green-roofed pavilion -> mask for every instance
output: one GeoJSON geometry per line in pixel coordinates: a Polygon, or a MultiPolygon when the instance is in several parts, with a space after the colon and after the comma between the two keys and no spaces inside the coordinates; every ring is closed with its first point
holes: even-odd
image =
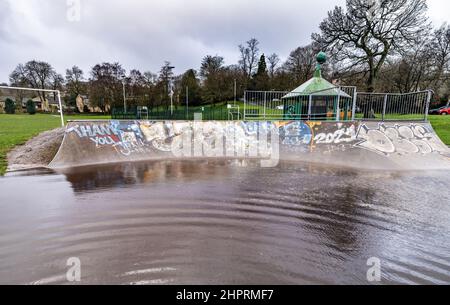
{"type": "Polygon", "coordinates": [[[326,62],[326,53],[320,52],[316,58],[318,63],[313,77],[309,80],[282,97],[281,99],[284,103],[284,115],[285,119],[296,119],[300,118],[307,112],[310,119],[325,119],[334,113],[334,114],[341,113],[340,104],[343,104],[343,119],[347,119],[349,115],[350,104],[352,97],[338,87],[332,84],[323,78],[321,74],[321,66],[326,62]]]}

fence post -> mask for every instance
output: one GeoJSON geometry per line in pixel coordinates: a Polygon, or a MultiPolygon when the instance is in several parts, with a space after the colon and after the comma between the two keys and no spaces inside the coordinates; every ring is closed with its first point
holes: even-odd
{"type": "Polygon", "coordinates": [[[426,104],[424,118],[426,122],[428,120],[428,116],[429,108],[431,101],[432,91],[430,90],[428,90],[428,92],[426,104]]]}
{"type": "Polygon", "coordinates": [[[267,93],[265,90],[264,95],[264,120],[266,120],[266,114],[267,98],[267,93]]]}
{"type": "Polygon", "coordinates": [[[311,120],[312,108],[312,94],[310,94],[309,97],[308,112],[308,120],[311,120]]]}
{"type": "Polygon", "coordinates": [[[355,119],[356,113],[357,93],[358,94],[356,90],[356,86],[354,89],[354,95],[352,109],[352,121],[356,120],[355,119]]]}
{"type": "Polygon", "coordinates": [[[64,120],[63,109],[61,99],[61,95],[59,90],[58,89],[57,94],[58,102],[60,110],[60,114],[61,124],[63,128],[65,125],[64,120]]]}
{"type": "Polygon", "coordinates": [[[383,106],[382,119],[383,122],[385,119],[386,114],[387,102],[388,98],[388,94],[385,94],[383,106]]]}
{"type": "Polygon", "coordinates": [[[338,95],[337,99],[336,112],[336,121],[339,122],[340,120],[340,92],[341,90],[339,86],[338,88],[338,95]]]}
{"type": "Polygon", "coordinates": [[[244,91],[244,106],[243,113],[244,111],[243,117],[243,121],[247,120],[246,119],[246,99],[247,91],[244,91]]]}

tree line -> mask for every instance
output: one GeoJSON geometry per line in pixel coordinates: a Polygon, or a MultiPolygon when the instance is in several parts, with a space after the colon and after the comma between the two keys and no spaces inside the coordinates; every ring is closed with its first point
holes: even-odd
{"type": "MultiPolygon", "coordinates": [[[[427,5],[425,0],[347,0],[345,7],[336,6],[320,24],[319,33],[312,33],[310,44],[294,49],[284,62],[275,52],[267,55],[261,51],[259,40],[252,38],[237,47],[241,59],[236,63],[228,66],[220,55],[207,55],[202,59],[199,69],[190,69],[180,75],[174,75],[174,68],[170,62],[165,62],[157,73],[135,69],[127,72],[120,63],[103,63],[95,65],[87,74],[76,66],[67,69],[64,76],[60,74],[48,63],[34,60],[17,66],[10,75],[10,85],[64,90],[66,104],[74,106],[77,95],[88,95],[91,105],[106,110],[110,107],[122,107],[124,98],[123,93],[125,88],[127,105],[139,105],[169,107],[169,95],[172,94],[175,108],[184,104],[188,93],[190,105],[213,104],[233,100],[236,93],[238,98],[244,95],[244,90],[291,90],[312,77],[316,64],[315,55],[320,51],[326,51],[330,58],[323,68],[323,75],[338,84],[358,86],[359,91],[396,92],[402,93],[430,89],[434,90],[436,99],[446,101],[450,95],[450,26],[446,24],[434,29],[427,16],[427,5]]],[[[46,94],[39,91],[38,96],[42,101],[46,99],[46,94]]]]}

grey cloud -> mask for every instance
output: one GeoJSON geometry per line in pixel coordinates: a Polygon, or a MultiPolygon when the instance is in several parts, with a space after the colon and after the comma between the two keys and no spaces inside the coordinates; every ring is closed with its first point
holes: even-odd
{"type": "Polygon", "coordinates": [[[130,0],[124,1],[114,0],[81,0],[81,22],[69,22],[66,17],[67,11],[66,1],[44,0],[35,1],[25,0],[1,0],[0,11],[19,7],[24,11],[24,15],[14,14],[8,17],[13,26],[0,29],[0,45],[3,54],[0,58],[0,81],[6,81],[8,75],[16,64],[35,58],[48,61],[61,73],[70,66],[77,64],[87,72],[94,64],[104,61],[119,61],[128,70],[135,68],[157,72],[165,59],[171,61],[179,74],[189,68],[198,68],[203,56],[209,54],[224,56],[227,64],[234,64],[239,57],[237,45],[252,37],[258,38],[261,43],[261,50],[266,53],[276,52],[283,58],[287,57],[290,51],[301,45],[309,43],[311,33],[317,31],[319,23],[334,6],[344,4],[345,0],[300,1],[296,0],[223,0],[176,0],[154,1],[130,0]],[[7,38],[17,34],[37,42],[30,45],[22,40],[9,42],[7,38]]]}

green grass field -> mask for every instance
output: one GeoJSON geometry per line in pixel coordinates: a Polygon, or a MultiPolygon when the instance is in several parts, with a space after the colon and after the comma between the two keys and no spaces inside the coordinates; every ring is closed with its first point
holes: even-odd
{"type": "Polygon", "coordinates": [[[450,146],[450,116],[444,116],[434,115],[428,117],[430,122],[435,130],[437,134],[445,144],[450,146]]]}
{"type": "MultiPolygon", "coordinates": [[[[33,137],[44,131],[53,129],[62,126],[59,115],[39,114],[34,115],[22,114],[10,115],[4,114],[0,114],[0,175],[4,175],[7,165],[6,155],[9,150],[11,150],[14,146],[23,144],[28,140],[33,137]]],[[[110,116],[78,115],[74,115],[72,116],[65,116],[65,120],[86,119],[109,119],[110,116]]]]}
{"type": "MultiPolygon", "coordinates": [[[[39,114],[34,115],[22,114],[10,115],[0,114],[0,175],[4,175],[7,165],[6,155],[14,146],[23,144],[28,140],[33,137],[44,131],[53,129],[60,126],[60,119],[59,115],[39,114]]],[[[429,119],[439,137],[440,137],[445,144],[450,145],[450,116],[429,116],[429,119]]],[[[65,116],[65,120],[102,119],[110,119],[109,115],[102,116],[94,115],[70,115],[65,116]]],[[[408,119],[408,117],[402,117],[402,119],[408,119]]]]}

